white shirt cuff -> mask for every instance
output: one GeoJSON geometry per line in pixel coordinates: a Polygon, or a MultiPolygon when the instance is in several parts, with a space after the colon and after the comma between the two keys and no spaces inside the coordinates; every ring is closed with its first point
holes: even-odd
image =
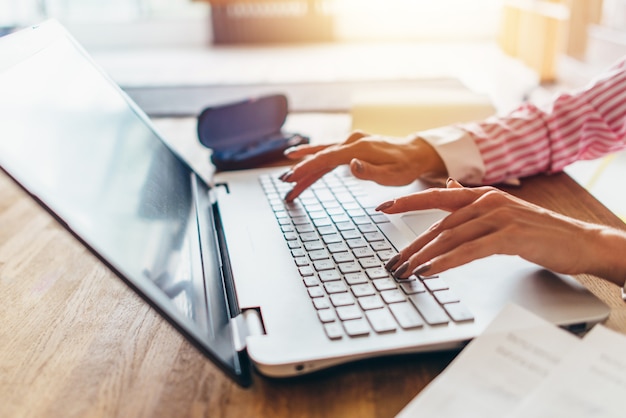
{"type": "Polygon", "coordinates": [[[435,148],[445,164],[448,174],[448,176],[464,184],[473,185],[477,185],[481,184],[486,170],[479,150],[470,134],[460,128],[452,126],[448,126],[419,132],[415,134],[423,139],[435,148]]]}

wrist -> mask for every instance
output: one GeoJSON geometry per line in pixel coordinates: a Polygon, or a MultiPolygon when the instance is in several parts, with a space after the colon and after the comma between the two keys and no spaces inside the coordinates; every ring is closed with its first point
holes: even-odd
{"type": "Polygon", "coordinates": [[[448,177],[448,172],[445,163],[435,148],[435,147],[419,136],[415,135],[411,140],[410,143],[414,157],[415,166],[417,170],[416,177],[423,178],[440,178],[444,179],[448,177]]]}
{"type": "Polygon", "coordinates": [[[614,283],[620,286],[624,286],[626,279],[626,242],[626,232],[611,228],[599,226],[596,232],[593,240],[589,242],[590,246],[593,251],[594,266],[590,269],[590,273],[614,283]]]}

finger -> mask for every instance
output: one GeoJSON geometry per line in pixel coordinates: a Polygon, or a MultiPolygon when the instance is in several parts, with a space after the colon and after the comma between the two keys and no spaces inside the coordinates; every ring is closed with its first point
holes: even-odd
{"type": "Polygon", "coordinates": [[[402,271],[395,271],[394,276],[401,278],[405,278],[411,275],[414,270],[423,263],[440,254],[451,250],[462,244],[493,232],[498,227],[493,225],[489,216],[481,216],[481,210],[471,206],[450,214],[443,219],[435,223],[399,252],[399,256],[395,263],[395,268],[402,271]]]}
{"type": "Polygon", "coordinates": [[[453,178],[448,178],[446,182],[446,188],[450,189],[451,188],[463,188],[463,186],[453,178]]]}
{"type": "Polygon", "coordinates": [[[328,148],[332,144],[327,144],[325,145],[301,145],[288,148],[284,152],[285,157],[292,159],[300,159],[309,155],[314,154],[328,148]]]}
{"type": "Polygon", "coordinates": [[[310,173],[296,182],[291,190],[286,194],[284,198],[286,202],[290,202],[297,198],[300,194],[322,177],[327,171],[318,171],[310,173]]]}
{"type": "Polygon", "coordinates": [[[371,135],[362,131],[358,130],[352,132],[344,142],[346,144],[350,144],[355,142],[363,138],[371,136],[371,135]]]}
{"type": "Polygon", "coordinates": [[[407,184],[414,180],[414,176],[407,174],[408,170],[398,169],[399,168],[397,164],[374,164],[355,158],[350,161],[350,168],[352,175],[359,179],[375,181],[376,183],[387,186],[398,186],[407,184]]]}
{"type": "Polygon", "coordinates": [[[440,254],[417,266],[414,271],[419,271],[419,274],[434,275],[456,267],[461,266],[475,260],[483,258],[496,254],[510,254],[507,243],[507,239],[504,234],[496,233],[498,234],[490,234],[462,244],[444,253],[440,254]]]}
{"type": "Polygon", "coordinates": [[[449,211],[453,211],[470,204],[474,202],[489,191],[494,189],[490,187],[472,188],[462,188],[449,189],[433,188],[420,192],[400,197],[393,200],[381,203],[376,209],[389,214],[399,213],[416,210],[435,209],[439,209],[449,211]]]}

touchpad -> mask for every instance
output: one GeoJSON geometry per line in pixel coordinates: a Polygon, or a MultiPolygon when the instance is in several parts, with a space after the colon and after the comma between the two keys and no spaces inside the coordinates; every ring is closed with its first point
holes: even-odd
{"type": "Polygon", "coordinates": [[[411,232],[413,232],[416,236],[421,234],[433,224],[446,216],[449,212],[438,210],[425,210],[423,211],[417,211],[408,213],[401,216],[401,219],[411,232]]]}

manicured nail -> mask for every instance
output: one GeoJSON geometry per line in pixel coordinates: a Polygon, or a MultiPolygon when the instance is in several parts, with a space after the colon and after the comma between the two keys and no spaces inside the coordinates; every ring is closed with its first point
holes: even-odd
{"type": "Polygon", "coordinates": [[[294,197],[294,191],[293,189],[286,193],[284,199],[286,202],[290,202],[294,200],[297,196],[296,194],[294,197]]]}
{"type": "Polygon", "coordinates": [[[408,261],[404,263],[393,273],[393,276],[396,278],[401,278],[406,271],[407,271],[409,267],[409,263],[408,261]]]}
{"type": "Polygon", "coordinates": [[[394,205],[395,201],[387,201],[382,203],[374,209],[377,211],[382,211],[389,208],[394,205]]]}
{"type": "Polygon", "coordinates": [[[389,271],[393,271],[393,268],[395,265],[400,259],[400,254],[397,254],[392,257],[392,259],[391,257],[385,265],[385,269],[389,271]]]}
{"type": "Polygon", "coordinates": [[[288,182],[289,178],[292,176],[293,172],[292,170],[288,170],[279,176],[279,179],[284,182],[288,182]]]}
{"type": "Polygon", "coordinates": [[[354,166],[355,171],[358,173],[363,173],[364,170],[363,165],[358,159],[353,159],[352,162],[354,166]]]}
{"type": "Polygon", "coordinates": [[[414,275],[418,276],[428,271],[432,267],[432,263],[430,261],[425,263],[424,263],[416,268],[413,272],[414,275]]]}

